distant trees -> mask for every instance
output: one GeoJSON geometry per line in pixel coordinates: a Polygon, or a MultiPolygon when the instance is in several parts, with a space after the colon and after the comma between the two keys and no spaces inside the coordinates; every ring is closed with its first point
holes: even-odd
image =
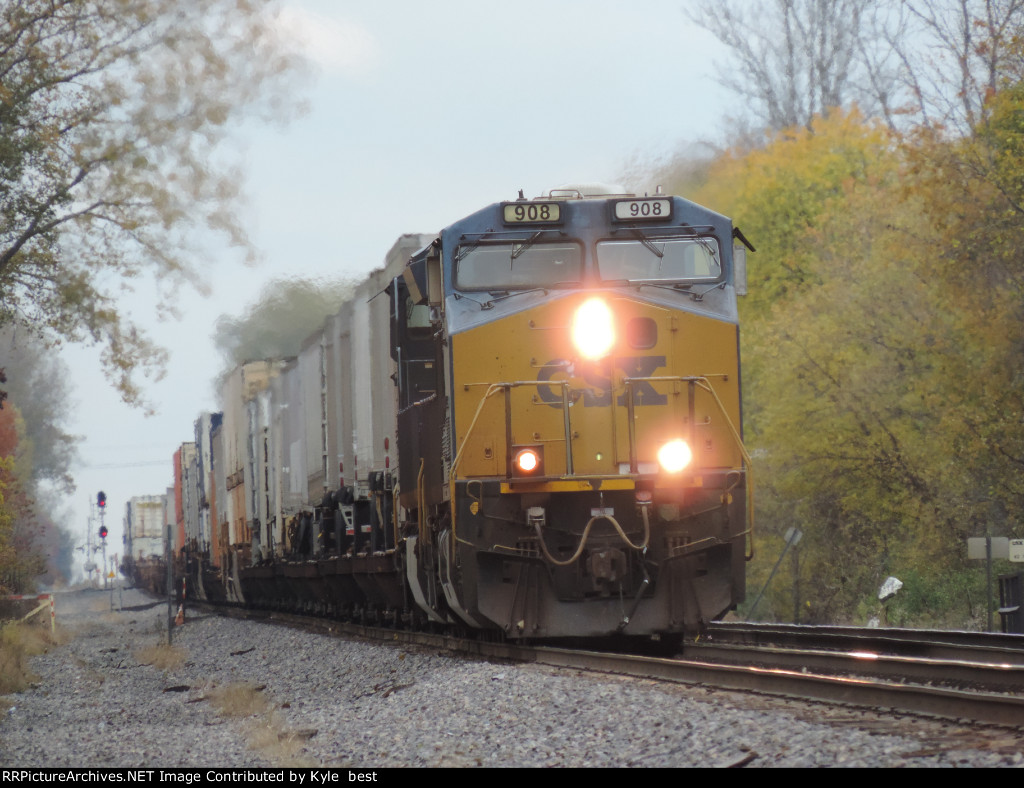
{"type": "Polygon", "coordinates": [[[1001,80],[1021,78],[1023,65],[1018,37],[1024,21],[1024,0],[696,0],[690,16],[729,48],[731,62],[718,64],[719,82],[747,101],[744,116],[773,132],[796,126],[811,127],[814,117],[836,108],[858,106],[866,116],[883,118],[892,129],[949,128],[965,134],[984,120],[987,100],[999,89],[1001,80]]]}
{"type": "Polygon", "coordinates": [[[223,374],[228,374],[239,365],[248,361],[275,358],[285,358],[298,355],[303,341],[322,325],[325,319],[336,312],[352,292],[353,282],[342,279],[329,281],[297,277],[285,280],[273,280],[265,285],[256,302],[246,308],[241,316],[235,317],[225,314],[218,318],[213,339],[224,361],[223,374]]]}
{"type": "Polygon", "coordinates": [[[875,2],[866,0],[716,0],[696,3],[692,18],[729,48],[734,64],[721,64],[718,79],[726,87],[749,101],[748,111],[760,124],[775,130],[798,126],[809,127],[814,117],[833,107],[847,106],[856,101],[872,113],[881,100],[882,104],[893,89],[894,76],[878,69],[874,52],[866,46],[867,30],[875,25],[875,2]]]}
{"type": "Polygon", "coordinates": [[[739,66],[732,80],[744,79],[752,113],[767,129],[762,142],[716,155],[690,196],[730,215],[759,249],[749,260],[750,294],[741,303],[746,438],[758,462],[758,516],[763,545],[749,577],[753,589],[765,581],[788,527],[803,529],[798,578],[784,565],[759,612],[790,618],[799,587],[798,614],[803,621],[864,621],[879,608],[874,592],[890,573],[906,581],[889,612],[893,623],[972,625],[984,620],[986,607],[979,572],[966,561],[966,538],[987,533],[1024,538],[1024,154],[1024,3],[1014,0],[850,1],[841,16],[810,0],[776,1],[751,25],[750,6],[728,1],[717,18],[703,17],[710,30],[729,22],[739,66]],[[838,49],[834,62],[821,60],[824,40],[838,49]],[[770,71],[753,78],[757,52],[770,71]],[[868,31],[874,31],[875,50],[862,46],[868,31]]]}
{"type": "Polygon", "coordinates": [[[35,334],[7,326],[0,329],[0,367],[3,371],[4,400],[0,409],[0,577],[0,585],[9,592],[31,591],[40,576],[46,582],[71,579],[73,544],[70,537],[55,523],[63,502],[74,487],[70,472],[76,449],[76,439],[64,427],[72,412],[67,370],[56,355],[46,349],[45,342],[35,334]]]}
{"type": "Polygon", "coordinates": [[[0,595],[33,591],[37,577],[47,572],[48,557],[58,558],[57,554],[63,552],[65,560],[69,558],[67,540],[48,517],[40,516],[34,496],[35,485],[31,477],[32,443],[25,439],[24,421],[15,405],[8,403],[0,411],[0,595]]]}

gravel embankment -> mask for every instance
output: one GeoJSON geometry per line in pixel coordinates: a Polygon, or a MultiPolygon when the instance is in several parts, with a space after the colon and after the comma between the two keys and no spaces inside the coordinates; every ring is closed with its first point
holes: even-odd
{"type": "Polygon", "coordinates": [[[121,612],[109,612],[109,594],[82,592],[57,597],[57,621],[74,634],[72,641],[33,661],[39,684],[0,705],[0,765],[22,767],[438,767],[509,766],[532,767],[901,766],[1024,766],[1024,742],[1019,731],[966,727],[915,718],[881,720],[868,713],[641,681],[556,670],[540,666],[482,663],[395,647],[382,647],[262,624],[210,616],[190,618],[173,636],[186,655],[183,665],[163,671],[140,663],[141,649],[161,643],[167,608],[126,589],[121,612]],[[217,708],[216,698],[239,686],[266,703],[265,709],[244,717],[217,708]]]}

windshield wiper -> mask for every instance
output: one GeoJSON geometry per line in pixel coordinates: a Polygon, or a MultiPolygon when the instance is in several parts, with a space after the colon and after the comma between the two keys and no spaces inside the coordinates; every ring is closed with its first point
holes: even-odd
{"type": "Polygon", "coordinates": [[[707,252],[711,259],[716,260],[716,246],[711,244],[707,238],[702,237],[698,237],[694,240],[707,252]]]}
{"type": "Polygon", "coordinates": [[[543,230],[534,233],[531,237],[522,242],[521,245],[512,252],[510,260],[510,270],[512,262],[528,250],[531,246],[535,244],[544,231],[543,230]]]}
{"type": "Polygon", "coordinates": [[[580,284],[577,282],[558,282],[542,287],[535,287],[522,290],[514,290],[492,291],[488,293],[493,297],[481,305],[483,309],[489,309],[493,307],[495,303],[516,296],[527,294],[540,292],[546,295],[549,290],[567,287],[574,287],[580,284]]]}
{"type": "Polygon", "coordinates": [[[713,291],[724,287],[726,283],[721,282],[710,285],[707,289],[699,292],[693,290],[694,285],[688,283],[664,284],[660,284],[648,282],[630,282],[630,286],[643,287],[651,287],[669,290],[669,291],[688,295],[698,302],[703,300],[704,296],[713,291]]]}
{"type": "Polygon", "coordinates": [[[636,228],[632,228],[636,237],[642,244],[646,248],[653,254],[660,259],[664,259],[664,252],[658,249],[646,236],[642,231],[636,228]]]}

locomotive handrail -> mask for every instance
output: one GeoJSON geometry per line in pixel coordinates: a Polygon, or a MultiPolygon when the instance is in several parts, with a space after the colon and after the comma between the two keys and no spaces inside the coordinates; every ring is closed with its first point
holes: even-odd
{"type": "Polygon", "coordinates": [[[746,505],[747,530],[736,535],[749,537],[745,558],[748,562],[754,558],[753,537],[754,532],[753,509],[753,479],[752,460],[743,443],[738,431],[733,424],[721,400],[706,376],[655,376],[651,377],[627,377],[623,379],[626,389],[626,401],[629,436],[630,465],[631,473],[637,473],[638,469],[635,440],[635,436],[633,382],[684,382],[691,386],[690,408],[691,412],[690,424],[692,430],[694,425],[692,387],[697,386],[711,394],[721,413],[736,445],[739,450],[746,465],[746,505]]]}
{"type": "Polygon", "coordinates": [[[574,465],[572,455],[572,442],[569,409],[569,380],[555,381],[528,381],[530,380],[493,383],[474,383],[464,384],[465,388],[488,386],[462,442],[451,467],[449,478],[454,497],[454,479],[467,442],[475,427],[487,399],[500,391],[505,392],[506,440],[506,476],[510,476],[510,463],[511,441],[508,432],[511,422],[511,405],[509,397],[511,389],[522,386],[559,386],[562,390],[563,425],[566,447],[566,476],[574,476],[574,465]]]}
{"type": "MultiPolygon", "coordinates": [[[[473,418],[461,442],[449,472],[450,500],[456,501],[456,483],[458,467],[463,457],[464,450],[488,399],[499,392],[505,392],[506,425],[510,425],[511,417],[509,395],[512,388],[523,386],[557,385],[561,387],[564,412],[567,475],[572,476],[573,470],[568,391],[569,381],[514,381],[510,382],[464,384],[466,388],[488,386],[487,390],[481,399],[473,418]]],[[[452,534],[451,546],[452,558],[458,541],[456,523],[456,507],[452,505],[450,513],[452,534]]],[[[509,462],[511,448],[510,441],[506,435],[506,474],[510,473],[509,462]]]]}
{"type": "Polygon", "coordinates": [[[395,550],[398,550],[400,542],[400,506],[399,502],[400,490],[400,484],[396,481],[392,490],[392,525],[395,550]]]}
{"type": "MultiPolygon", "coordinates": [[[[753,483],[752,460],[743,443],[722,402],[707,376],[653,376],[649,377],[627,377],[622,380],[626,388],[627,424],[629,434],[630,472],[635,475],[639,472],[634,419],[635,415],[635,405],[633,397],[633,383],[681,382],[697,386],[711,394],[746,465],[746,509],[747,529],[736,535],[746,537],[745,561],[750,561],[754,558],[753,483]]],[[[567,465],[567,476],[573,476],[571,433],[568,400],[569,380],[557,381],[522,381],[464,384],[466,388],[488,386],[487,390],[481,399],[470,425],[462,440],[449,472],[450,500],[456,500],[456,485],[457,471],[470,436],[474,430],[487,400],[499,392],[505,392],[506,424],[510,423],[510,406],[508,395],[512,388],[523,386],[558,385],[562,388],[567,465]]],[[[457,536],[455,506],[451,510],[453,560],[457,536]]],[[[511,451],[510,445],[506,445],[506,455],[511,451]]],[[[510,471],[506,463],[506,475],[510,471]]],[[[694,404],[691,397],[691,411],[694,404]]],[[[691,416],[691,430],[694,421],[691,416]]]]}
{"type": "Polygon", "coordinates": [[[424,487],[424,472],[425,460],[421,457],[420,465],[417,477],[417,524],[418,528],[419,544],[425,544],[428,542],[426,524],[426,513],[424,487]]]}

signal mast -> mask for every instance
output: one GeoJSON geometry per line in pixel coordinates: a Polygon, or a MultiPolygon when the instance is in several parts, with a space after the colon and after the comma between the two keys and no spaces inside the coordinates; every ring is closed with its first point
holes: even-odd
{"type": "Polygon", "coordinates": [[[105,525],[104,520],[106,509],[106,494],[101,490],[97,495],[97,505],[100,516],[100,522],[99,535],[101,542],[103,560],[102,561],[103,589],[107,588],[106,538],[109,532],[105,525]]]}

